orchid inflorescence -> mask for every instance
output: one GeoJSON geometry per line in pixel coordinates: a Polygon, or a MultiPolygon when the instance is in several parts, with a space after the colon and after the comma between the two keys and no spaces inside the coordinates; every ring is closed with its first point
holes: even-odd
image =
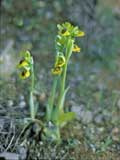
{"type": "Polygon", "coordinates": [[[30,96],[29,101],[30,109],[31,119],[35,119],[35,114],[36,110],[34,104],[33,96],[34,90],[34,65],[33,58],[30,53],[29,51],[26,51],[22,53],[22,60],[20,60],[19,64],[16,66],[20,69],[20,73],[19,75],[21,79],[25,79],[29,77],[31,77],[31,81],[30,96]]]}
{"type": "Polygon", "coordinates": [[[75,44],[75,41],[74,43],[76,37],[82,37],[86,34],[77,27],[74,27],[74,26],[67,22],[65,23],[61,24],[63,25],[58,24],[57,26],[58,28],[58,34],[56,38],[56,47],[57,53],[56,60],[53,70],[52,68],[52,73],[55,75],[59,74],[58,75],[62,73],[62,69],[66,62],[67,55],[64,54],[66,47],[67,47],[68,39],[71,39],[73,41],[73,45],[72,50],[74,52],[80,52],[80,50],[81,50],[77,44],[75,44]]]}
{"type": "Polygon", "coordinates": [[[29,51],[25,51],[27,52],[24,52],[23,56],[22,54],[23,57],[20,61],[18,65],[17,66],[20,70],[21,71],[19,76],[20,76],[21,79],[25,79],[29,77],[31,73],[30,74],[31,70],[31,69],[33,65],[33,59],[29,51]]]}
{"type": "MultiPolygon", "coordinates": [[[[74,26],[67,22],[60,25],[59,23],[57,26],[58,30],[58,34],[57,34],[55,43],[56,49],[56,53],[55,62],[51,72],[53,76],[53,84],[46,108],[46,113],[45,120],[46,121],[41,124],[44,124],[43,131],[42,135],[41,135],[43,140],[47,140],[60,142],[60,128],[64,126],[67,122],[75,118],[75,113],[73,112],[65,112],[64,106],[65,98],[67,92],[69,88],[68,86],[66,89],[66,76],[68,64],[70,58],[72,54],[72,52],[80,52],[80,48],[75,42],[75,38],[78,37],[82,37],[86,34],[77,27],[74,27],[74,26]],[[56,95],[58,95],[57,99],[56,95]]],[[[34,85],[34,77],[33,58],[28,50],[26,51],[24,55],[22,60],[19,62],[18,67],[21,70],[20,75],[21,78],[24,79],[28,78],[30,75],[31,79],[30,102],[30,107],[31,119],[34,120],[35,118],[35,109],[33,97],[34,85]]]]}

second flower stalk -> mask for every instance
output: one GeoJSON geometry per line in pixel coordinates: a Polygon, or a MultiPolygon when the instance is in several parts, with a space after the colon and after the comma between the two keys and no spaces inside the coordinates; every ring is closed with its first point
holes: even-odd
{"type": "Polygon", "coordinates": [[[20,69],[20,77],[21,79],[25,79],[29,77],[31,78],[30,81],[31,81],[30,90],[29,100],[30,112],[30,116],[33,121],[35,118],[36,110],[35,112],[34,97],[33,99],[34,87],[35,83],[34,80],[35,82],[34,67],[34,63],[33,58],[30,53],[31,52],[27,51],[22,55],[23,58],[19,63],[17,67],[20,69]]]}

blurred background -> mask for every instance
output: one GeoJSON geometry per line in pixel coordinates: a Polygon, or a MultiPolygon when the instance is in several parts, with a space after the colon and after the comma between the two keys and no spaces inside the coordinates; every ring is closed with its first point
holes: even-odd
{"type": "MultiPolygon", "coordinates": [[[[66,106],[71,106],[71,110],[75,111],[78,115],[78,120],[84,124],[91,125],[91,128],[96,129],[96,125],[103,125],[103,131],[105,133],[102,139],[104,139],[108,133],[113,133],[115,126],[119,131],[120,115],[120,0],[45,0],[26,0],[22,1],[12,0],[0,0],[0,15],[1,13],[0,22],[0,94],[1,112],[3,115],[6,109],[8,115],[19,116],[16,114],[21,114],[23,108],[26,108],[28,89],[24,86],[29,85],[29,81],[21,82],[18,76],[16,65],[19,61],[19,53],[22,51],[27,50],[31,51],[35,62],[36,82],[37,100],[44,105],[52,83],[52,77],[50,71],[53,65],[55,56],[55,37],[57,33],[57,29],[56,25],[68,21],[77,26],[86,33],[85,37],[77,40],[77,42],[81,48],[81,53],[77,53],[73,54],[69,65],[67,82],[71,87],[67,97],[66,106]],[[9,113],[9,109],[16,110],[21,107],[20,113],[9,113]],[[10,107],[3,108],[3,106],[8,106],[10,107]]],[[[93,133],[92,130],[87,131],[87,128],[85,132],[91,141],[97,141],[99,137],[92,137],[93,133]]],[[[113,141],[119,141],[119,136],[113,137],[113,141]]],[[[101,139],[99,144],[96,145],[101,146],[101,139]]],[[[102,129],[97,131],[101,133],[102,129]]]]}
{"type": "MultiPolygon", "coordinates": [[[[87,0],[83,1],[77,0],[28,0],[21,1],[11,0],[0,0],[0,11],[1,15],[0,20],[0,73],[1,87],[3,87],[3,91],[5,91],[4,87],[6,87],[5,83],[10,81],[10,83],[14,81],[16,82],[17,74],[16,76],[17,71],[16,66],[19,60],[20,52],[26,50],[30,50],[34,58],[35,62],[36,78],[39,81],[38,86],[41,85],[40,90],[47,88],[49,88],[49,86],[51,79],[50,71],[54,62],[55,52],[55,37],[57,33],[57,29],[56,25],[63,22],[68,21],[75,25],[79,26],[86,34],[84,38],[76,40],[82,49],[80,54],[73,54],[69,67],[69,82],[76,91],[75,85],[81,85],[84,78],[90,83],[90,86],[95,85],[95,83],[89,81],[89,77],[93,81],[97,82],[98,87],[104,88],[105,87],[116,89],[120,89],[119,81],[120,75],[120,66],[119,62],[120,58],[120,34],[119,30],[120,26],[120,0],[87,0]]],[[[83,88],[86,86],[86,91],[87,87],[86,84],[83,88]]]]}

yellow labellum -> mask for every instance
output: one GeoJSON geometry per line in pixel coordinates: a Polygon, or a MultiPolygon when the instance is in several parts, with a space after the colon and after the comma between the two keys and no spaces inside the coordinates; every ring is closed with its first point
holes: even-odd
{"type": "Polygon", "coordinates": [[[31,71],[25,70],[21,72],[20,77],[21,79],[25,79],[29,77],[30,76],[30,72],[31,71]]]}
{"type": "Polygon", "coordinates": [[[75,52],[80,52],[81,49],[76,45],[75,44],[72,51],[75,52]]]}
{"type": "Polygon", "coordinates": [[[77,35],[77,37],[82,37],[86,34],[82,31],[79,31],[77,35]]]}
{"type": "Polygon", "coordinates": [[[65,60],[66,61],[64,56],[58,56],[55,66],[57,67],[61,67],[65,64],[65,60]]]}
{"type": "Polygon", "coordinates": [[[61,34],[64,36],[69,36],[70,34],[70,32],[68,30],[64,29],[61,31],[61,34]]]}
{"type": "Polygon", "coordinates": [[[17,66],[19,68],[25,67],[29,66],[28,62],[25,60],[21,60],[17,66]]]}
{"type": "Polygon", "coordinates": [[[52,69],[52,73],[53,75],[57,75],[61,74],[62,70],[62,68],[58,66],[57,66],[52,69]]]}

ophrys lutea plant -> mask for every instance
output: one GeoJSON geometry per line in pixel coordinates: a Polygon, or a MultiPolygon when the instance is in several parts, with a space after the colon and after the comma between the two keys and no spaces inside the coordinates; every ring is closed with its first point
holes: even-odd
{"type": "Polygon", "coordinates": [[[51,70],[51,74],[53,77],[53,83],[46,107],[46,111],[44,121],[39,120],[41,119],[36,119],[36,115],[37,111],[36,106],[35,106],[33,97],[34,91],[34,81],[35,77],[34,70],[34,63],[33,58],[30,52],[28,51],[24,52],[22,60],[19,62],[18,67],[20,70],[20,78],[22,79],[26,79],[29,77],[31,78],[30,95],[29,99],[30,113],[29,123],[32,122],[38,123],[42,129],[41,136],[42,140],[50,141],[59,143],[61,140],[60,129],[70,121],[75,118],[75,113],[73,112],[65,112],[65,107],[64,103],[65,101],[65,97],[69,89],[69,85],[67,88],[66,85],[66,80],[68,65],[70,59],[73,52],[80,52],[80,48],[75,42],[76,37],[82,37],[86,34],[82,31],[76,26],[71,25],[70,23],[66,22],[61,25],[59,24],[57,25],[58,31],[55,42],[56,51],[55,62],[53,67],[51,70]],[[56,99],[56,95],[58,95],[57,100],[56,99]]]}

